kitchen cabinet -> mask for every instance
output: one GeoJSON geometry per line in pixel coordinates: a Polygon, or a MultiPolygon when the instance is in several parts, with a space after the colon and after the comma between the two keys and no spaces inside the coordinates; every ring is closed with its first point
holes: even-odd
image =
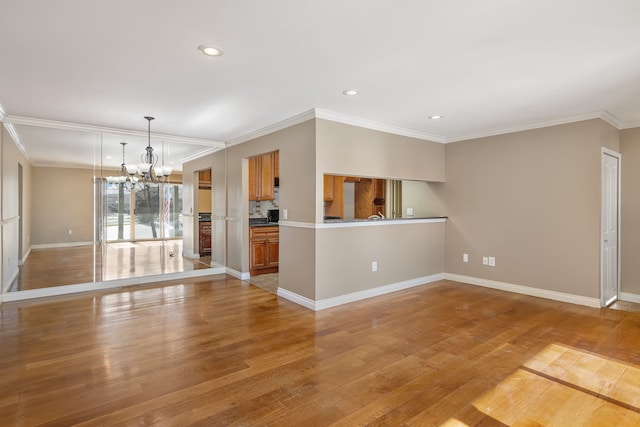
{"type": "Polygon", "coordinates": [[[212,173],[211,169],[207,169],[205,170],[199,171],[198,176],[198,181],[199,189],[211,189],[212,185],[212,173]]]}
{"type": "Polygon", "coordinates": [[[256,227],[250,227],[250,275],[255,275],[278,272],[279,258],[279,228],[276,226],[260,226],[256,227]]]}
{"type": "Polygon", "coordinates": [[[267,153],[265,154],[249,158],[249,201],[274,200],[274,160],[275,162],[274,153],[267,153]]]}
{"type": "Polygon", "coordinates": [[[385,186],[386,180],[382,179],[373,179],[373,184],[374,188],[373,195],[374,197],[372,203],[372,214],[385,214],[386,205],[385,198],[385,186]]]}
{"type": "Polygon", "coordinates": [[[273,154],[274,170],[274,177],[279,179],[279,151],[276,151],[271,154],[273,154]]]}
{"type": "Polygon", "coordinates": [[[360,181],[355,183],[355,218],[364,219],[368,218],[371,215],[377,215],[380,213],[384,215],[385,211],[385,179],[367,178],[361,178],[360,181]]]}
{"type": "Polygon", "coordinates": [[[324,213],[324,217],[344,218],[344,188],[345,176],[324,175],[324,190],[325,194],[324,213]],[[327,199],[330,195],[331,200],[327,199]],[[327,187],[331,187],[328,191],[327,187]]]}
{"type": "Polygon", "coordinates": [[[385,198],[385,181],[387,180],[381,179],[373,179],[374,185],[374,199],[380,199],[384,200],[385,198]]]}
{"type": "Polygon", "coordinates": [[[332,202],[334,199],[334,176],[325,174],[324,177],[324,201],[327,202],[332,202]]]}
{"type": "Polygon", "coordinates": [[[211,221],[200,221],[199,224],[199,254],[201,257],[211,255],[211,221]]]}

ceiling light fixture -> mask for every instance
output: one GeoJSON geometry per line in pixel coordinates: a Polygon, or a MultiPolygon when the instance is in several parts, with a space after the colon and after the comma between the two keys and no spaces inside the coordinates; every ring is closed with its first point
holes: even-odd
{"type": "Polygon", "coordinates": [[[353,96],[358,95],[359,91],[354,89],[350,89],[348,90],[344,90],[342,93],[347,96],[353,96]]]}
{"type": "Polygon", "coordinates": [[[125,159],[125,150],[126,142],[121,142],[123,154],[123,160],[121,166],[121,172],[119,177],[107,177],[107,182],[124,184],[129,179],[132,185],[140,181],[144,184],[153,183],[161,183],[168,182],[173,167],[164,165],[164,148],[163,151],[163,166],[156,166],[158,161],[158,155],[155,153],[150,141],[150,124],[154,117],[148,116],[143,117],[148,121],[148,144],[141,156],[141,163],[135,164],[126,164],[125,159]]]}
{"type": "Polygon", "coordinates": [[[141,156],[142,163],[138,164],[138,173],[142,181],[146,183],[150,181],[155,183],[164,181],[168,181],[170,175],[173,167],[164,165],[157,167],[158,157],[153,151],[150,140],[150,124],[154,117],[148,116],[143,117],[148,121],[148,144],[144,152],[141,156]]]}
{"type": "Polygon", "coordinates": [[[443,118],[443,116],[439,115],[432,115],[428,117],[429,119],[436,120],[443,118]]]}
{"type": "Polygon", "coordinates": [[[198,50],[203,54],[209,56],[220,56],[224,53],[222,49],[216,46],[210,45],[199,45],[198,50]]]}

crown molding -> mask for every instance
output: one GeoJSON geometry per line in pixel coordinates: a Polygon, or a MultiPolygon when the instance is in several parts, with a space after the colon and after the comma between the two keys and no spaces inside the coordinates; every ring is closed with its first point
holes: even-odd
{"type": "Polygon", "coordinates": [[[243,143],[272,133],[304,122],[312,119],[316,117],[315,113],[315,109],[310,109],[294,116],[256,130],[227,142],[226,146],[229,147],[243,143]]]}
{"type": "MultiPolygon", "coordinates": [[[[149,135],[147,131],[138,131],[89,125],[25,117],[9,115],[5,117],[5,122],[11,124],[33,126],[55,129],[95,133],[104,133],[125,136],[147,137],[149,135]]],[[[226,144],[221,141],[210,140],[155,133],[151,133],[151,137],[168,141],[213,147],[218,147],[223,148],[226,144]]]]}
{"type": "Polygon", "coordinates": [[[525,124],[511,127],[499,128],[474,134],[462,135],[457,137],[447,138],[446,143],[457,142],[494,136],[502,135],[524,131],[532,130],[572,123],[595,119],[601,119],[606,122],[619,129],[623,129],[623,122],[612,114],[605,111],[599,111],[585,114],[556,119],[549,121],[525,124]]]}
{"type": "Polygon", "coordinates": [[[206,150],[187,157],[181,159],[180,162],[184,163],[195,160],[214,153],[221,150],[225,148],[226,147],[213,147],[211,148],[206,150]]]}
{"type": "Polygon", "coordinates": [[[1,104],[0,105],[0,122],[4,122],[6,115],[4,110],[1,104]]]}
{"type": "Polygon", "coordinates": [[[243,143],[315,118],[327,120],[369,129],[424,140],[443,143],[446,142],[445,138],[438,135],[434,135],[368,120],[316,108],[313,108],[286,119],[231,140],[227,142],[227,147],[229,147],[243,143]]]}
{"type": "Polygon", "coordinates": [[[430,134],[423,132],[386,124],[370,120],[368,120],[320,109],[315,109],[315,117],[318,118],[346,124],[368,129],[414,138],[429,141],[443,143],[447,142],[445,137],[438,135],[430,134]]]}
{"type": "Polygon", "coordinates": [[[635,120],[637,121],[625,122],[625,123],[623,127],[620,129],[627,129],[636,128],[640,127],[640,120],[635,120]]]}
{"type": "Polygon", "coordinates": [[[613,114],[606,110],[604,110],[600,112],[600,118],[614,127],[619,130],[625,128],[625,124],[623,121],[613,114]]]}
{"type": "Polygon", "coordinates": [[[16,146],[20,152],[29,162],[29,163],[33,163],[33,159],[28,153],[22,143],[12,123],[4,122],[4,126],[7,130],[16,146]]]}

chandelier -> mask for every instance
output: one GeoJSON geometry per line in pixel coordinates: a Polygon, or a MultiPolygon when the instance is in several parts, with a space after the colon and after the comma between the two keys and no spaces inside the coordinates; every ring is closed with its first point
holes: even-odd
{"type": "Polygon", "coordinates": [[[121,142],[123,154],[123,160],[121,166],[120,176],[116,177],[107,177],[107,183],[124,183],[129,179],[132,185],[140,182],[144,184],[153,183],[159,183],[168,182],[173,167],[164,165],[164,158],[162,166],[157,166],[158,160],[158,155],[154,153],[154,149],[151,145],[151,137],[150,124],[154,117],[146,116],[144,117],[148,122],[148,144],[141,156],[141,163],[133,164],[126,164],[125,159],[125,150],[126,142],[121,142]]]}

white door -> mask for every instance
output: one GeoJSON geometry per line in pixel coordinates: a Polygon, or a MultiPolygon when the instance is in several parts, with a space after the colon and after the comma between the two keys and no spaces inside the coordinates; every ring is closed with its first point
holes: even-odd
{"type": "Polygon", "coordinates": [[[618,299],[618,260],[619,252],[618,229],[619,185],[619,165],[620,159],[617,153],[603,152],[602,159],[602,223],[601,228],[602,232],[601,277],[601,305],[606,307],[618,299]]]}

